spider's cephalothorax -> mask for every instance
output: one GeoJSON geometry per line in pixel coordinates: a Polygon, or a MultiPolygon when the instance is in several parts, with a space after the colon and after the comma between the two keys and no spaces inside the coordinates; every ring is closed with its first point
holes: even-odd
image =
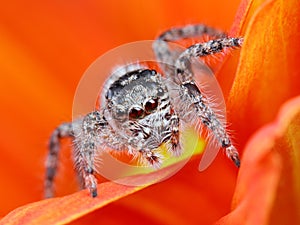
{"type": "Polygon", "coordinates": [[[203,57],[220,52],[227,48],[241,47],[243,39],[228,37],[221,31],[200,24],[171,29],[160,35],[153,45],[154,52],[159,62],[165,62],[160,65],[162,71],[161,74],[154,70],[141,65],[125,66],[120,70],[114,71],[105,84],[103,90],[101,98],[101,109],[93,111],[82,118],[70,123],[64,123],[57,127],[50,138],[49,151],[46,163],[45,196],[49,197],[53,196],[53,181],[56,173],[58,161],[58,155],[60,148],[60,139],[66,137],[74,138],[74,160],[78,174],[84,185],[90,192],[93,197],[97,196],[97,182],[94,174],[96,169],[95,164],[95,158],[106,146],[116,150],[127,150],[130,154],[139,155],[143,162],[158,168],[163,159],[156,150],[161,145],[165,143],[169,151],[175,155],[179,155],[182,149],[180,143],[181,129],[182,123],[200,123],[210,131],[212,137],[216,140],[217,148],[223,148],[227,155],[239,168],[240,162],[237,150],[233,145],[224,125],[217,115],[214,109],[196,84],[190,59],[199,57],[203,57]],[[216,38],[207,42],[194,44],[181,53],[173,52],[167,43],[181,39],[203,36],[201,35],[211,36],[216,38]]]}
{"type": "MultiPolygon", "coordinates": [[[[176,151],[178,144],[178,130],[179,120],[170,103],[169,95],[167,87],[162,76],[154,70],[144,69],[138,69],[124,74],[115,81],[108,87],[105,95],[104,108],[104,115],[112,128],[118,135],[123,142],[130,151],[138,151],[144,154],[149,163],[155,166],[159,166],[160,160],[152,151],[160,146],[162,143],[167,142],[170,146],[170,151],[176,151]]],[[[114,148],[116,146],[109,146],[114,148]]]]}

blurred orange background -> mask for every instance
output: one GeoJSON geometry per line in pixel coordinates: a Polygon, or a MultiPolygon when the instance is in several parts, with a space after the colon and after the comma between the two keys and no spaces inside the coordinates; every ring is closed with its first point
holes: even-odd
{"type": "MultiPolygon", "coordinates": [[[[170,0],[139,1],[135,0],[123,1],[91,1],[32,1],[11,1],[2,2],[0,10],[0,71],[1,75],[0,90],[1,113],[0,158],[0,216],[2,217],[15,208],[30,202],[38,201],[42,198],[44,171],[44,160],[47,150],[47,141],[53,129],[62,122],[71,120],[73,94],[82,75],[89,65],[99,56],[109,50],[122,44],[140,40],[154,39],[160,32],[173,26],[194,23],[205,23],[229,31],[239,4],[239,0],[223,1],[198,1],[192,0],[175,2],[170,0]]],[[[57,184],[61,196],[75,191],[75,179],[71,178],[73,174],[69,151],[65,148],[66,159],[62,160],[64,165],[61,169],[57,184]]],[[[65,143],[70,146],[70,141],[65,143]]]]}

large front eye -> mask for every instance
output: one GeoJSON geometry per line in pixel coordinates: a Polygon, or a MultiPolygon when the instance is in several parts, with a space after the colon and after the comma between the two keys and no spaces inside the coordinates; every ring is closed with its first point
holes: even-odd
{"type": "Polygon", "coordinates": [[[146,112],[149,113],[153,112],[157,107],[158,105],[158,100],[157,98],[155,99],[149,99],[146,103],[145,101],[144,107],[146,112]]]}
{"type": "Polygon", "coordinates": [[[138,119],[142,117],[143,117],[144,113],[144,110],[142,108],[138,107],[134,106],[136,107],[131,108],[129,111],[129,118],[132,119],[138,119]]]}

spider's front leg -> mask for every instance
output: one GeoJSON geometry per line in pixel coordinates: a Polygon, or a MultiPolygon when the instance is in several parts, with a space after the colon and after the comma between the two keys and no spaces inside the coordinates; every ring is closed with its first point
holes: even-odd
{"type": "Polygon", "coordinates": [[[229,136],[222,122],[218,118],[216,114],[212,109],[205,98],[200,91],[194,82],[190,80],[190,81],[186,82],[181,85],[181,88],[185,96],[185,99],[188,99],[190,103],[194,106],[196,110],[197,116],[204,125],[211,131],[213,135],[217,140],[220,146],[225,149],[226,154],[228,158],[232,160],[238,168],[240,165],[240,161],[238,153],[235,147],[233,146],[229,136]]]}
{"type": "Polygon", "coordinates": [[[75,165],[77,170],[79,174],[83,179],[85,188],[89,189],[90,193],[92,197],[97,197],[97,181],[94,175],[95,167],[94,162],[96,153],[103,144],[102,135],[104,130],[108,128],[108,124],[103,115],[98,111],[94,111],[85,116],[82,122],[81,126],[78,131],[78,134],[75,132],[76,137],[74,141],[75,143],[74,149],[75,165]]]}
{"type": "Polygon", "coordinates": [[[220,52],[225,48],[240,47],[242,43],[243,39],[241,38],[222,38],[220,39],[212,40],[205,43],[196,44],[190,47],[180,55],[175,64],[176,70],[176,75],[180,81],[181,85],[180,84],[181,89],[185,96],[189,101],[195,108],[198,116],[203,124],[212,132],[214,136],[218,141],[221,147],[225,149],[227,157],[231,159],[235,164],[238,168],[240,165],[240,161],[238,153],[235,147],[233,146],[229,136],[224,126],[220,121],[208,103],[207,99],[202,94],[199,89],[195,83],[190,61],[189,60],[193,57],[201,57],[220,52]]]}
{"type": "Polygon", "coordinates": [[[224,37],[226,38],[222,38],[208,41],[209,42],[202,43],[198,43],[191,46],[182,53],[181,53],[179,57],[176,61],[175,63],[176,71],[176,77],[179,78],[180,82],[187,82],[191,80],[193,80],[193,76],[194,76],[191,68],[191,64],[190,59],[198,57],[202,57],[218,53],[223,51],[224,49],[229,48],[234,48],[241,47],[241,46],[243,42],[243,38],[238,38],[224,37]]]}

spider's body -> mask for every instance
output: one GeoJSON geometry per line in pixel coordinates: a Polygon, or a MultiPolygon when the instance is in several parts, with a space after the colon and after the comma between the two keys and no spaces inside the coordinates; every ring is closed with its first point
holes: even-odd
{"type": "Polygon", "coordinates": [[[91,112],[83,118],[73,122],[60,125],[53,133],[50,140],[49,153],[46,163],[47,168],[45,185],[46,197],[53,196],[53,181],[57,166],[60,137],[72,137],[74,141],[74,150],[75,162],[78,173],[83,180],[85,187],[89,189],[92,196],[97,196],[97,183],[94,175],[95,167],[95,155],[107,146],[116,150],[127,150],[130,154],[139,155],[143,162],[158,168],[163,159],[155,150],[164,143],[173,155],[179,155],[181,151],[180,129],[183,124],[198,121],[208,128],[220,147],[224,149],[227,155],[239,167],[239,161],[238,154],[229,137],[224,126],[194,81],[194,74],[191,67],[190,58],[201,57],[219,52],[228,47],[240,47],[242,38],[228,38],[220,31],[201,25],[194,25],[172,29],[162,34],[154,44],[154,51],[159,61],[167,63],[160,66],[164,74],[138,64],[127,66],[120,70],[114,71],[104,86],[101,101],[101,109],[91,112]],[[193,45],[179,55],[170,50],[167,42],[190,37],[204,35],[202,34],[213,35],[220,38],[207,42],[193,45]]]}

